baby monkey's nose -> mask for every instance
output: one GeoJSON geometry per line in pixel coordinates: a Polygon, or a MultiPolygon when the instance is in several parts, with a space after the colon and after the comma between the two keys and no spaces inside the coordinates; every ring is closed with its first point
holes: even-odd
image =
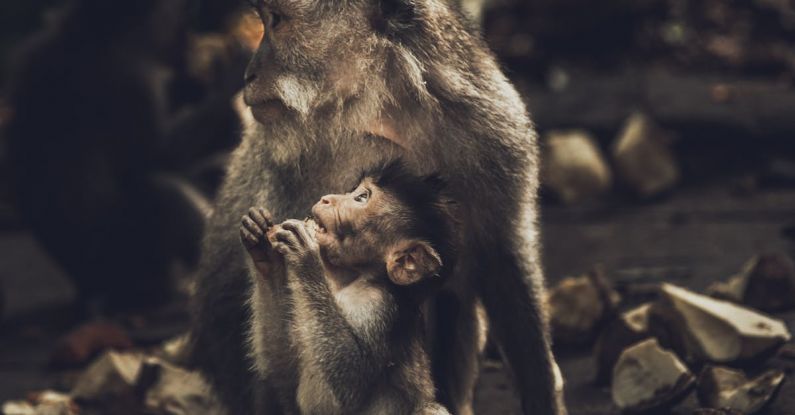
{"type": "Polygon", "coordinates": [[[320,204],[324,205],[328,205],[332,204],[333,198],[331,195],[327,195],[320,198],[320,204]]]}

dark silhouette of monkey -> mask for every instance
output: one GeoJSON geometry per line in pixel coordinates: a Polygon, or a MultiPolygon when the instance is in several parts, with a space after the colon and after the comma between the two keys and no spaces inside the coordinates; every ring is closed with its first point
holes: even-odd
{"type": "Polygon", "coordinates": [[[230,81],[227,89],[210,95],[189,110],[180,103],[188,37],[185,0],[144,0],[121,4],[99,0],[75,0],[52,23],[21,48],[11,79],[9,101],[14,113],[4,131],[8,142],[8,160],[16,208],[49,253],[60,263],[75,283],[83,301],[113,308],[163,301],[172,294],[169,276],[176,262],[195,267],[198,257],[201,233],[210,204],[185,178],[195,162],[225,146],[203,132],[220,123],[230,130],[231,97],[241,80],[230,81]]]}
{"type": "Polygon", "coordinates": [[[267,32],[247,71],[245,97],[255,122],[248,123],[243,141],[234,154],[206,235],[194,308],[193,359],[211,381],[233,414],[295,413],[294,400],[279,400],[280,391],[296,389],[295,352],[276,335],[263,351],[249,343],[254,326],[275,334],[283,323],[278,317],[290,306],[279,301],[267,303],[268,313],[251,308],[251,280],[245,250],[240,248],[236,229],[240,215],[251,206],[268,206],[276,221],[308,215],[307,207],[327,191],[342,192],[356,185],[360,172],[387,158],[401,156],[414,174],[438,171],[447,179],[462,223],[457,262],[449,279],[434,300],[431,362],[439,401],[454,414],[471,414],[472,394],[477,373],[479,328],[475,310],[479,299],[487,311],[491,329],[510,368],[526,414],[563,413],[550,346],[538,245],[536,194],[538,162],[535,131],[519,96],[503,75],[490,52],[457,11],[446,0],[330,0],[316,3],[297,0],[264,0],[255,2],[267,32]],[[249,356],[263,361],[266,369],[255,374],[249,356]]]}

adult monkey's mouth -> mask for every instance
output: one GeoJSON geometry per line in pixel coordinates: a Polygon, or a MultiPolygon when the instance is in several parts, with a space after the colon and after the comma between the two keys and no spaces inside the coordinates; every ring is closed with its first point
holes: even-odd
{"type": "Polygon", "coordinates": [[[247,102],[255,119],[259,122],[264,123],[273,120],[291,110],[279,99],[273,98],[249,103],[247,102]]]}
{"type": "Polygon", "coordinates": [[[277,98],[270,98],[272,99],[267,99],[259,100],[254,102],[248,103],[249,106],[253,108],[260,108],[278,104],[284,106],[284,104],[277,98]]]}

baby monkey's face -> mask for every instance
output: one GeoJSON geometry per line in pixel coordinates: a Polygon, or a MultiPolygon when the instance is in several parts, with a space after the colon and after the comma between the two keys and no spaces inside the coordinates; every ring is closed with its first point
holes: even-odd
{"type": "Polygon", "coordinates": [[[343,194],[325,195],[311,210],[317,224],[316,237],[324,258],[332,264],[340,266],[358,266],[371,264],[382,260],[386,249],[401,228],[401,208],[396,199],[375,184],[371,178],[365,178],[351,193],[343,194]],[[386,235],[392,236],[387,241],[386,235]]]}
{"type": "MultiPolygon", "coordinates": [[[[428,185],[427,179],[419,178],[393,171],[395,167],[388,166],[380,179],[366,178],[350,193],[324,196],[312,209],[315,222],[315,236],[323,259],[326,265],[378,275],[384,271],[392,283],[401,286],[409,286],[427,278],[437,276],[442,266],[442,259],[433,244],[419,234],[431,229],[436,224],[421,222],[421,209],[437,209],[431,202],[438,194],[438,189],[428,185]],[[435,192],[425,194],[420,192],[435,192]]],[[[430,238],[433,234],[429,231],[426,236],[430,238]]]]}

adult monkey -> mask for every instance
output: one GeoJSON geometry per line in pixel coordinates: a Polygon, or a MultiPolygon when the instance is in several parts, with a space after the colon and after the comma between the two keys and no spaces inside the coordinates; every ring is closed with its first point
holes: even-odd
{"type": "Polygon", "coordinates": [[[295,413],[295,355],[281,334],[291,318],[289,305],[251,295],[250,269],[237,237],[240,217],[251,206],[267,206],[276,221],[308,215],[306,208],[325,193],[350,190],[358,181],[361,171],[386,158],[400,156],[418,173],[438,171],[448,178],[451,195],[460,202],[464,243],[459,248],[460,261],[449,284],[436,301],[433,370],[441,401],[455,414],[469,414],[477,371],[477,298],[486,306],[492,329],[512,370],[526,414],[564,413],[556,399],[554,365],[549,344],[536,226],[537,154],[535,133],[520,97],[505,78],[488,49],[460,15],[444,0],[263,0],[255,5],[266,27],[265,36],[247,71],[245,97],[254,118],[234,155],[206,236],[202,268],[197,291],[193,340],[194,360],[207,375],[232,414],[295,413]],[[248,301],[269,301],[273,315],[251,314],[248,301]]]}

